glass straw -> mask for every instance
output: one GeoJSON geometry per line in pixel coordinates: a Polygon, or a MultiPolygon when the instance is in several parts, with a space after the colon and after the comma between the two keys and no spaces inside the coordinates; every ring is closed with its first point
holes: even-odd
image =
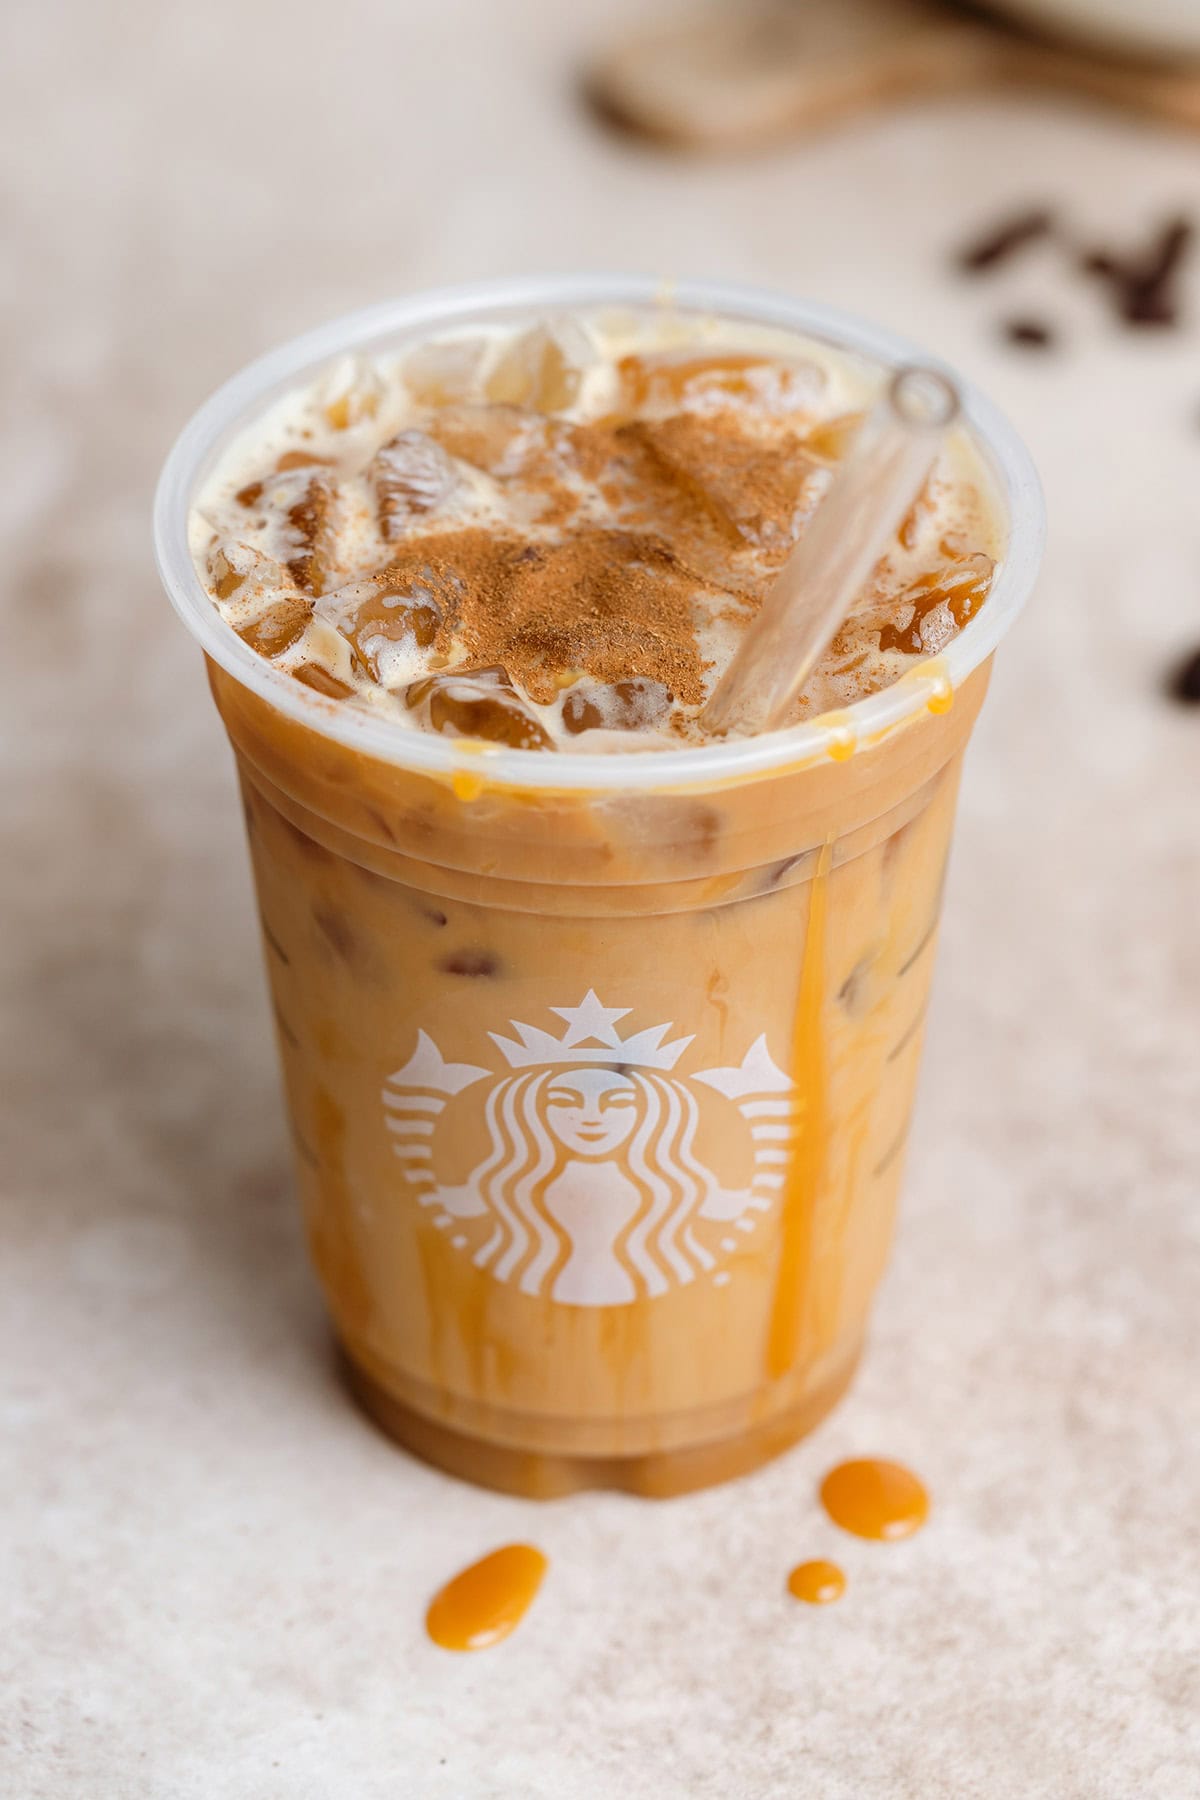
{"type": "Polygon", "coordinates": [[[936,370],[908,365],[896,371],[859,430],[847,456],[794,551],[781,570],[735,656],[701,714],[701,726],[715,734],[749,734],[785,724],[810,671],[843,622],[853,602],[926,483],[946,434],[959,414],[959,396],[951,380],[936,370]]]}

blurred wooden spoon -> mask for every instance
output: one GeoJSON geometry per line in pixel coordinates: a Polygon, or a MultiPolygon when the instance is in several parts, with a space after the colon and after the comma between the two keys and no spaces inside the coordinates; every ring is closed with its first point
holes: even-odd
{"type": "Polygon", "coordinates": [[[645,136],[690,149],[755,147],[842,120],[871,107],[920,96],[941,96],[998,84],[1031,83],[1073,91],[1200,131],[1200,70],[1195,65],[1143,63],[1044,39],[958,11],[944,0],[736,0],[679,19],[618,45],[595,62],[585,82],[590,99],[609,120],[645,136]]]}

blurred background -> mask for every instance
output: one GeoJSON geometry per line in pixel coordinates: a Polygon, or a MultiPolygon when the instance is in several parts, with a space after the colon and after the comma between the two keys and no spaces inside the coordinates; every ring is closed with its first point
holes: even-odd
{"type": "Polygon", "coordinates": [[[1195,1793],[1195,1559],[1183,1497],[1195,1491],[1197,1065],[1200,717],[1166,692],[1200,637],[1200,280],[1188,228],[1200,215],[1200,3],[1189,0],[1023,0],[1013,11],[1073,34],[1051,42],[1003,35],[991,14],[881,0],[655,15],[649,0],[212,0],[203,5],[16,3],[0,73],[3,702],[0,1169],[11,1290],[3,1324],[16,1623],[0,1650],[27,1710],[10,1792],[33,1796],[754,1795],[865,1795],[1182,1796],[1195,1793]],[[947,1529],[816,1656],[777,1626],[781,1541],[794,1530],[797,1461],[663,1512],[600,1495],[545,1515],[447,1483],[373,1439],[335,1392],[293,1210],[231,765],[196,655],[159,591],[148,546],[151,489],[169,442],[206,393],[253,355],[333,314],[421,286],[522,271],[618,269],[760,282],[871,315],[960,367],[1010,413],[1044,473],[1052,529],[1042,587],[1003,654],[968,767],[900,1240],[867,1370],[821,1444],[906,1455],[945,1497],[947,1529]],[[432,1569],[536,1528],[558,1559],[551,1642],[480,1677],[464,1717],[462,1670],[428,1662],[415,1627],[432,1569]],[[538,1694],[515,1735],[510,1680],[538,1694]],[[994,255],[1009,222],[1051,218],[994,255]]]}

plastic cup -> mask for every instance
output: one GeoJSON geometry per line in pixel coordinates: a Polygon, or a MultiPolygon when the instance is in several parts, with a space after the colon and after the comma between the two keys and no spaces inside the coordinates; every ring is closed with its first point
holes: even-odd
{"type": "MultiPolygon", "coordinates": [[[[917,1066],[962,753],[985,692],[992,653],[1029,592],[1041,553],[1042,501],[1028,454],[992,406],[960,381],[965,416],[991,472],[1007,526],[1007,554],[988,602],[941,656],[856,706],[792,730],[677,752],[589,755],[495,749],[404,730],[320,696],[257,656],[223,623],[192,566],[185,529],[190,502],[208,470],[247,415],[345,349],[390,349],[457,324],[535,317],[579,307],[654,304],[655,284],[640,279],[579,277],[484,284],[401,300],[320,329],[257,362],[220,390],[184,429],[164,468],[156,503],[157,554],[169,596],[201,647],[240,774],[307,1235],[353,1388],[370,1413],[407,1447],[463,1477],[531,1495],[602,1485],[667,1495],[753,1468],[814,1426],[851,1381],[888,1251],[917,1066]]],[[[888,367],[927,357],[889,334],[821,307],[743,288],[693,282],[672,290],[677,308],[793,329],[888,367]]]]}

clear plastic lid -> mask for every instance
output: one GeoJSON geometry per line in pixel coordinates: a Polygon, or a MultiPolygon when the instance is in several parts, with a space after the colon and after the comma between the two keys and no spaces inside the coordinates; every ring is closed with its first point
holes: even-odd
{"type": "Polygon", "coordinates": [[[987,602],[931,665],[919,664],[895,683],[846,709],[787,729],[695,748],[586,754],[482,746],[415,730],[319,695],[251,650],[221,617],[195,567],[189,544],[189,516],[198,491],[233,437],[277,396],[306,382],[341,352],[389,353],[454,326],[495,324],[576,309],[669,304],[674,311],[786,329],[867,359],[884,370],[930,357],[924,349],[835,309],[746,287],[705,282],[659,283],[645,277],[575,276],[511,279],[425,292],[332,321],[260,358],[223,385],[188,422],[166,460],[154,501],[154,536],[158,567],[172,604],[208,657],[279,712],[345,746],[398,766],[450,779],[459,774],[519,787],[604,793],[710,787],[843,754],[846,743],[873,741],[924,709],[932,693],[957,688],[991,654],[1024,603],[1038,571],[1044,535],[1044,511],[1038,477],[1022,441],[992,404],[954,372],[967,424],[1005,511],[1006,550],[987,602]]]}

